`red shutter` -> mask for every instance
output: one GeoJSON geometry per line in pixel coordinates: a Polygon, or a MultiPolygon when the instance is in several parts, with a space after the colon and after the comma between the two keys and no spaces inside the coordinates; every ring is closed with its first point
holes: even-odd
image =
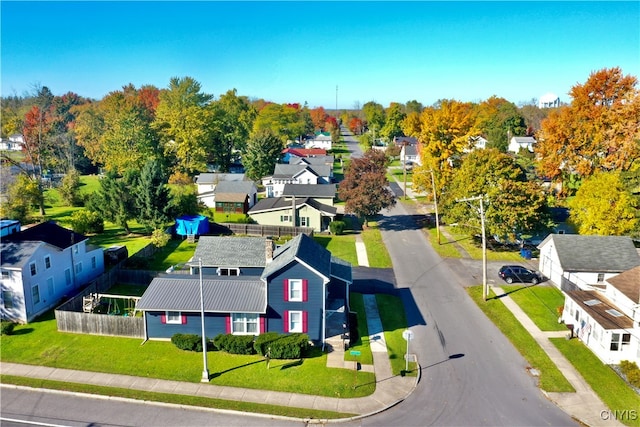
{"type": "Polygon", "coordinates": [[[308,281],[307,279],[303,279],[302,282],[302,301],[305,302],[308,300],[308,281]]]}
{"type": "Polygon", "coordinates": [[[259,332],[262,334],[266,332],[266,320],[265,316],[261,315],[259,316],[260,324],[260,328],[259,332]]]}
{"type": "Polygon", "coordinates": [[[302,331],[303,333],[307,333],[308,331],[308,313],[307,311],[303,311],[302,314],[302,331]]]}
{"type": "Polygon", "coordinates": [[[284,287],[284,300],[285,302],[289,301],[289,286],[288,279],[284,279],[283,281],[284,287]]]}
{"type": "Polygon", "coordinates": [[[285,310],[284,312],[283,319],[283,328],[285,333],[288,333],[289,331],[289,311],[285,310]]]}
{"type": "Polygon", "coordinates": [[[187,324],[187,316],[184,314],[182,314],[181,319],[181,324],[187,324]]]}
{"type": "Polygon", "coordinates": [[[161,322],[162,324],[166,324],[166,312],[162,314],[161,315],[161,322]]]}
{"type": "Polygon", "coordinates": [[[232,321],[231,317],[231,313],[230,315],[226,317],[226,333],[229,334],[232,332],[231,325],[231,321],[232,321]]]}

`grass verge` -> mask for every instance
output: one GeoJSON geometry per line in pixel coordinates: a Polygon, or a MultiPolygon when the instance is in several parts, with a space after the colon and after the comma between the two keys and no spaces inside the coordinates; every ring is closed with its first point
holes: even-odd
{"type": "Polygon", "coordinates": [[[563,331],[567,330],[566,326],[558,322],[559,313],[556,308],[564,306],[564,297],[558,289],[549,285],[537,284],[539,285],[500,286],[518,305],[537,326],[543,331],[563,331]]]}
{"type": "MultiPolygon", "coordinates": [[[[355,342],[351,343],[349,350],[360,351],[361,355],[357,357],[357,361],[363,364],[373,364],[373,357],[370,346],[369,335],[365,309],[364,304],[363,295],[359,293],[352,293],[350,295],[350,305],[351,311],[357,313],[358,329],[358,338],[355,342]]],[[[345,352],[345,360],[350,361],[356,361],[356,356],[351,356],[349,352],[345,352]]]]}
{"type": "Polygon", "coordinates": [[[380,231],[377,226],[377,222],[371,221],[366,229],[363,230],[362,237],[366,247],[367,255],[370,267],[379,268],[392,268],[392,262],[385,245],[382,240],[382,236],[380,231]]]}
{"type": "Polygon", "coordinates": [[[539,385],[543,390],[550,392],[575,392],[575,390],[535,340],[515,317],[494,294],[490,293],[490,299],[485,302],[482,297],[482,285],[466,288],[468,293],[478,306],[512,343],[533,368],[540,372],[539,385]]]}
{"type": "Polygon", "coordinates": [[[153,392],[122,388],[100,386],[68,382],[4,375],[0,375],[0,381],[3,383],[35,388],[41,388],[98,395],[113,396],[132,399],[201,407],[249,412],[297,418],[330,419],[346,418],[355,415],[347,413],[263,404],[221,399],[153,392]]]}
{"type": "Polygon", "coordinates": [[[551,338],[552,343],[559,349],[612,412],[619,414],[618,421],[629,426],[640,427],[640,416],[638,409],[640,405],[640,396],[636,393],[608,366],[604,364],[578,339],[551,338]],[[630,413],[633,409],[637,412],[634,418],[630,413]],[[623,414],[629,414],[626,418],[623,414]]]}
{"type": "Polygon", "coordinates": [[[408,363],[408,371],[405,370],[406,364],[404,357],[406,352],[407,344],[402,335],[403,332],[407,327],[404,305],[399,297],[382,294],[376,294],[376,298],[381,321],[392,369],[393,375],[404,375],[417,376],[417,364],[413,362],[408,363]]]}

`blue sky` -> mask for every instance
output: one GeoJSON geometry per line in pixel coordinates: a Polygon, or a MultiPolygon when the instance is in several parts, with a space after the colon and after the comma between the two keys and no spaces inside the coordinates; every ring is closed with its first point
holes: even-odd
{"type": "Polygon", "coordinates": [[[57,95],[70,91],[97,99],[129,83],[167,88],[170,77],[190,76],[200,82],[204,92],[217,96],[236,87],[238,94],[280,103],[294,102],[334,109],[337,91],[338,108],[349,108],[373,100],[387,107],[390,102],[417,100],[428,106],[442,98],[479,102],[495,94],[517,104],[552,92],[569,102],[568,92],[573,85],[585,82],[592,71],[619,65],[624,73],[640,77],[640,2],[518,2],[416,2],[155,2],[1,2],[1,95],[22,95],[36,84],[47,86],[57,95]]]}

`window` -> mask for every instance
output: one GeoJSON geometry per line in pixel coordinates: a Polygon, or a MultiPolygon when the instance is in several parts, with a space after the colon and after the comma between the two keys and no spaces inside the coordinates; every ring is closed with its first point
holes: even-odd
{"type": "Polygon", "coordinates": [[[13,293],[10,291],[3,291],[2,294],[3,302],[5,310],[6,309],[10,309],[14,308],[13,299],[13,293]]]}
{"type": "Polygon", "coordinates": [[[291,221],[291,217],[288,215],[281,215],[280,217],[280,221],[283,222],[289,222],[291,221]]]}
{"type": "Polygon", "coordinates": [[[45,256],[44,259],[45,269],[47,269],[51,268],[51,261],[50,256],[45,256]]]}
{"type": "Polygon", "coordinates": [[[239,276],[239,268],[218,268],[216,273],[220,276],[239,276]]]}
{"type": "Polygon", "coordinates": [[[72,282],[71,277],[71,272],[70,268],[66,268],[68,269],[65,269],[65,283],[67,286],[71,286],[72,282]]]}
{"type": "Polygon", "coordinates": [[[303,332],[303,324],[302,320],[303,316],[303,311],[289,311],[288,316],[288,332],[303,332]]]}
{"type": "Polygon", "coordinates": [[[598,273],[597,278],[597,283],[602,283],[604,280],[604,273],[598,273]]]}
{"type": "Polygon", "coordinates": [[[257,335],[259,334],[259,314],[241,313],[234,313],[231,315],[232,331],[230,331],[234,334],[257,335]]]}
{"type": "Polygon", "coordinates": [[[37,268],[35,263],[33,262],[29,264],[31,276],[35,276],[37,273],[37,268]]]}
{"type": "Polygon", "coordinates": [[[80,274],[82,271],[82,263],[80,262],[75,265],[75,272],[76,274],[80,274]]]}
{"type": "Polygon", "coordinates": [[[305,227],[310,226],[309,217],[300,217],[300,226],[301,226],[305,227]]]}
{"type": "Polygon", "coordinates": [[[32,287],[32,295],[33,303],[34,305],[39,303],[40,301],[40,299],[39,288],[37,284],[32,287]]]}
{"type": "Polygon", "coordinates": [[[11,272],[7,270],[2,270],[0,274],[2,275],[0,277],[3,279],[10,279],[11,277],[11,272]]]}
{"type": "Polygon", "coordinates": [[[167,311],[166,314],[166,323],[169,324],[182,324],[182,317],[180,312],[178,311],[167,311]]]}
{"type": "Polygon", "coordinates": [[[95,269],[97,265],[96,262],[96,258],[94,255],[91,259],[91,263],[92,269],[95,269]]]}
{"type": "Polygon", "coordinates": [[[289,284],[288,301],[303,301],[303,284],[301,279],[289,279],[289,284]]]}
{"type": "Polygon", "coordinates": [[[619,333],[612,333],[611,337],[610,350],[613,351],[620,351],[624,350],[624,346],[629,346],[631,339],[631,333],[625,333],[621,334],[619,333]]]}

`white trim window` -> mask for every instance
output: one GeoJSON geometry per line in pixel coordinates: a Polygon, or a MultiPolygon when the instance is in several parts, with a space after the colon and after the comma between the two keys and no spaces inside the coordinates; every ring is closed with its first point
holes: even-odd
{"type": "Polygon", "coordinates": [[[240,274],[240,269],[238,268],[222,268],[222,267],[217,269],[217,275],[220,276],[239,276],[240,274]]]}
{"type": "Polygon", "coordinates": [[[177,311],[167,311],[166,314],[166,323],[169,324],[182,324],[182,317],[181,312],[177,311]]]}
{"type": "Polygon", "coordinates": [[[299,333],[303,332],[303,311],[288,311],[288,331],[294,333],[298,332],[299,333]]]}
{"type": "Polygon", "coordinates": [[[299,302],[303,301],[303,279],[289,279],[288,284],[289,282],[289,290],[288,301],[299,302]]]}
{"type": "Polygon", "coordinates": [[[612,333],[611,336],[610,351],[621,351],[626,350],[625,346],[629,346],[631,341],[631,333],[612,333]]]}
{"type": "Polygon", "coordinates": [[[305,227],[306,227],[310,226],[310,222],[309,217],[300,217],[300,226],[305,227]]]}
{"type": "Polygon", "coordinates": [[[38,284],[36,284],[32,286],[32,300],[34,305],[39,303],[40,301],[40,297],[39,288],[38,284]]]}
{"type": "Polygon", "coordinates": [[[48,255],[44,257],[45,270],[51,268],[51,259],[49,255],[48,255]]]}
{"type": "Polygon", "coordinates": [[[80,263],[75,264],[75,272],[76,274],[80,274],[82,271],[82,262],[78,262],[80,263]]]}
{"type": "Polygon", "coordinates": [[[35,276],[37,273],[37,267],[35,262],[31,262],[29,265],[30,271],[31,276],[35,276]]]}
{"type": "Polygon", "coordinates": [[[232,313],[232,320],[231,325],[232,329],[231,333],[238,335],[257,335],[260,333],[259,324],[259,314],[255,313],[232,313]]]}

